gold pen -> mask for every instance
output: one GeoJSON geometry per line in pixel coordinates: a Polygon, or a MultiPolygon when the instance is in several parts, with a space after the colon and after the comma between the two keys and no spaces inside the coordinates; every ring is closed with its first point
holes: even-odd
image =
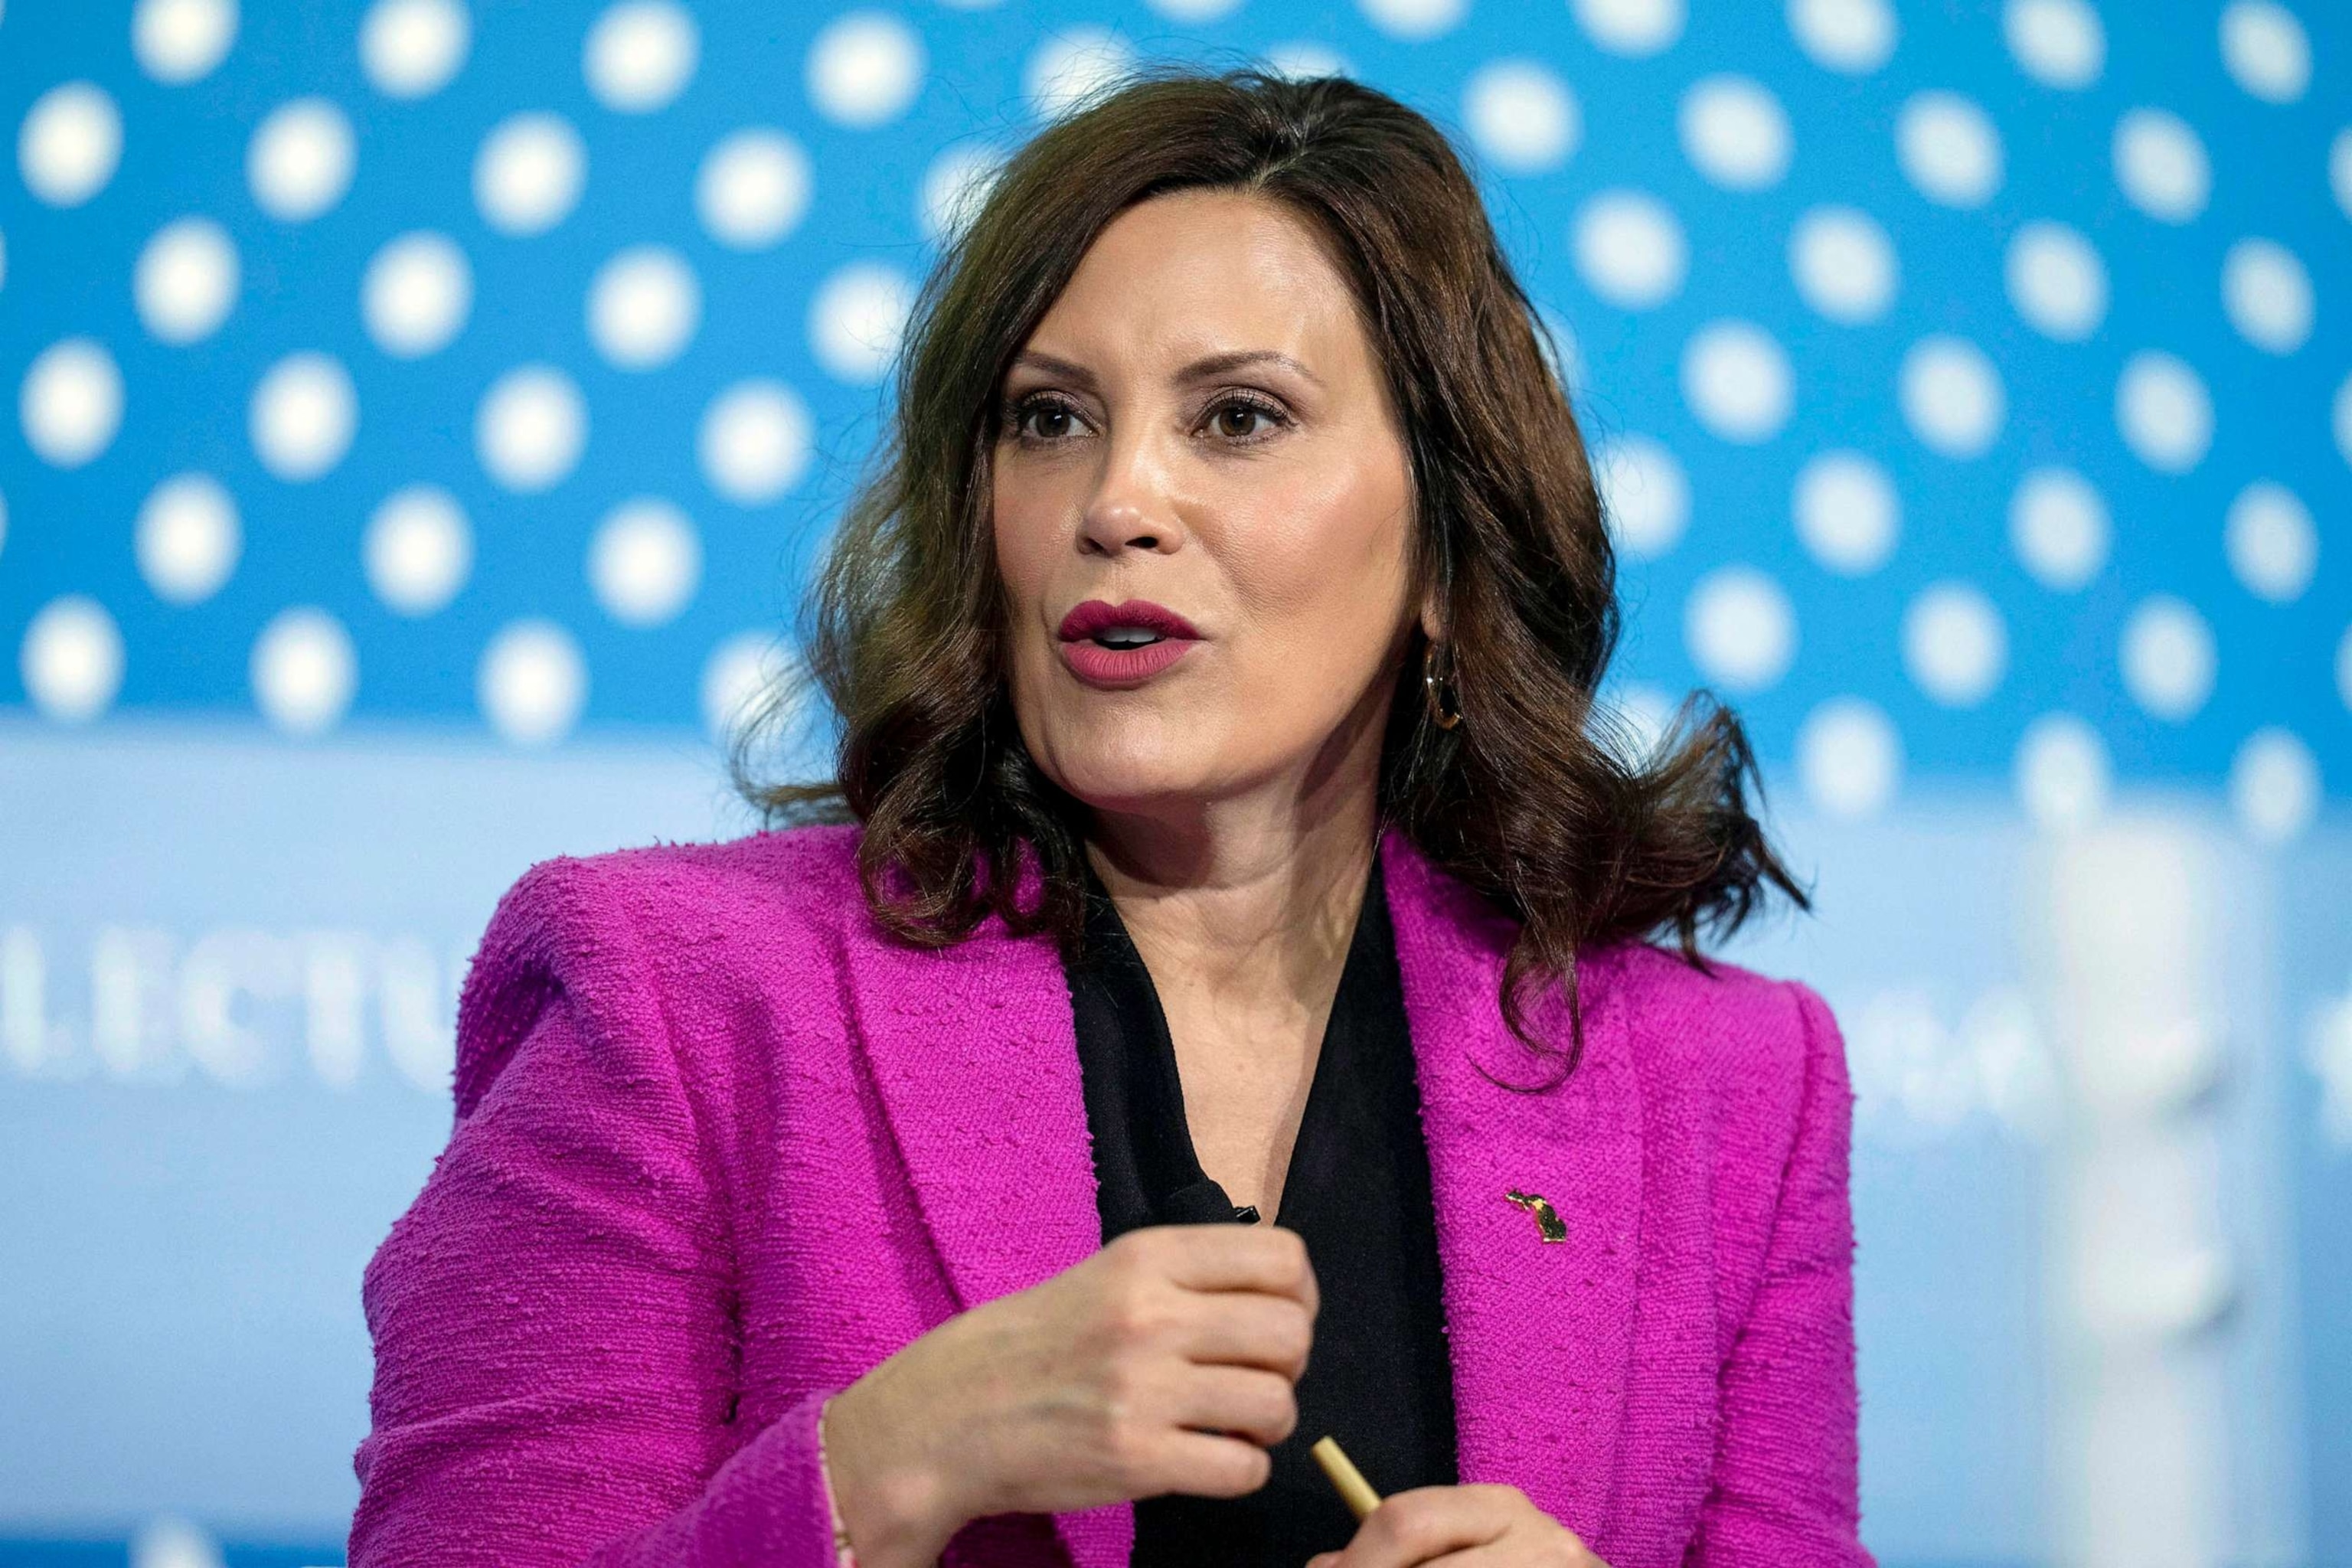
{"type": "Polygon", "coordinates": [[[1313,1445],[1310,1451],[1359,1521],[1381,1503],[1381,1499],[1330,1436],[1325,1436],[1313,1445]]]}

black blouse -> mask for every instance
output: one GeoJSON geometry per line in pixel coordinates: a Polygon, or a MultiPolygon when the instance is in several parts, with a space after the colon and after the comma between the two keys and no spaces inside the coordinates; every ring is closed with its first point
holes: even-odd
{"type": "MultiPolygon", "coordinates": [[[[1277,1221],[1305,1240],[1321,1293],[1313,1346],[1295,1391],[1300,1421],[1290,1436],[1271,1448],[1271,1479],[1256,1491],[1234,1499],[1172,1493],[1138,1500],[1133,1563],[1140,1568],[1209,1563],[1296,1568],[1314,1552],[1345,1547],[1357,1523],[1308,1451],[1322,1436],[1332,1436],[1381,1494],[1456,1480],[1455,1429],[1427,1160],[1393,941],[1376,858],[1329,1017],[1282,1192],[1277,1221]]],[[[1153,982],[1090,863],[1085,952],[1067,963],[1105,1241],[1145,1225],[1260,1220],[1255,1206],[1238,1208],[1198,1163],[1189,1134],[1176,1058],[1153,982]]]]}

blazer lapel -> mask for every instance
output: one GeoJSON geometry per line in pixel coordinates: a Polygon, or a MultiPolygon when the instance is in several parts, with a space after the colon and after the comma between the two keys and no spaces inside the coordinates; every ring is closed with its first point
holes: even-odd
{"type": "MultiPolygon", "coordinates": [[[[1421,1096],[1455,1398],[1459,1479],[1511,1483],[1589,1541],[1602,1531],[1612,1498],[1622,1406],[1630,1371],[1641,1172],[1639,1097],[1604,991],[1588,983],[1585,1061],[1567,1084],[1536,1093],[1511,1092],[1479,1075],[1478,1064],[1507,1082],[1539,1081],[1557,1068],[1528,1055],[1503,1025],[1496,994],[1513,923],[1392,830],[1380,847],[1421,1096]],[[1567,1225],[1563,1240],[1545,1242],[1538,1215],[1507,1196],[1513,1191],[1542,1197],[1567,1225]]],[[[846,952],[853,1024],[958,1310],[1038,1284],[1100,1250],[1100,1220],[1072,1009],[1059,959],[1049,937],[1014,939],[992,917],[963,942],[931,951],[853,936],[846,952]]],[[[1055,1518],[1055,1529],[1077,1568],[1124,1568],[1133,1542],[1133,1506],[1126,1501],[1055,1518]]],[[[1564,1041],[1566,1012],[1549,1000],[1532,1013],[1543,1038],[1564,1041]]],[[[1025,907],[1038,890],[1036,860],[1024,852],[1017,883],[1025,907]]]]}
{"type": "MultiPolygon", "coordinates": [[[[1594,1544],[1610,1535],[1620,1430],[1632,1360],[1642,1171],[1641,1105],[1603,954],[1582,963],[1585,1052],[1577,1072],[1559,1086],[1527,1093],[1496,1086],[1478,1068],[1508,1084],[1550,1083],[1558,1062],[1534,1057],[1509,1032],[1499,1009],[1500,975],[1517,924],[1392,829],[1381,847],[1402,984],[1417,1062],[1456,1406],[1459,1479],[1517,1485],[1542,1510],[1594,1544]],[[1546,1242],[1539,1214],[1510,1197],[1512,1192],[1542,1198],[1566,1225],[1564,1238],[1546,1242]]],[[[1567,1006],[1554,985],[1529,1010],[1532,1031],[1549,1045],[1567,1045],[1567,1006]]]]}
{"type": "MultiPolygon", "coordinates": [[[[1014,938],[993,915],[963,942],[933,951],[903,946],[859,922],[846,951],[853,1034],[860,1042],[956,1309],[962,1311],[1043,1282],[1101,1250],[1101,1225],[1072,1005],[1060,960],[1050,937],[1014,938]]],[[[1120,1502],[1053,1519],[1053,1531],[1077,1568],[1125,1568],[1133,1540],[1133,1504],[1120,1502]]],[[[1017,885],[1019,902],[1028,908],[1040,887],[1040,868],[1025,846],[1017,885]]],[[[1020,1557],[1020,1551],[996,1552],[1003,1536],[989,1531],[981,1561],[1020,1557]]]]}

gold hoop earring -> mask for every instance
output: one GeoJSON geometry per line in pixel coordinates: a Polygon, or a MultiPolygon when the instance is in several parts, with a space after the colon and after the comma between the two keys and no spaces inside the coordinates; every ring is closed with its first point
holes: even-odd
{"type": "Polygon", "coordinates": [[[1447,658],[1448,674],[1443,677],[1437,675],[1434,666],[1439,646],[1433,642],[1424,647],[1423,675],[1425,698],[1432,719],[1441,729],[1451,730],[1461,721],[1462,714],[1451,674],[1452,656],[1447,658]]]}

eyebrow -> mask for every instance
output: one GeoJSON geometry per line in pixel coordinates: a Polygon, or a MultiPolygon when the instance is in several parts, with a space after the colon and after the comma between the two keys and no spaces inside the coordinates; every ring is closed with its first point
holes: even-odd
{"type": "MultiPolygon", "coordinates": [[[[1287,354],[1266,349],[1229,351],[1207,355],[1191,362],[1177,374],[1180,381],[1191,382],[1214,377],[1252,363],[1271,363],[1286,367],[1318,387],[1323,385],[1319,378],[1301,362],[1287,354]]],[[[1096,390],[1097,384],[1093,373],[1081,364],[1037,351],[1024,350],[1016,356],[1013,366],[1029,365],[1066,378],[1089,390],[1096,390]]]]}

